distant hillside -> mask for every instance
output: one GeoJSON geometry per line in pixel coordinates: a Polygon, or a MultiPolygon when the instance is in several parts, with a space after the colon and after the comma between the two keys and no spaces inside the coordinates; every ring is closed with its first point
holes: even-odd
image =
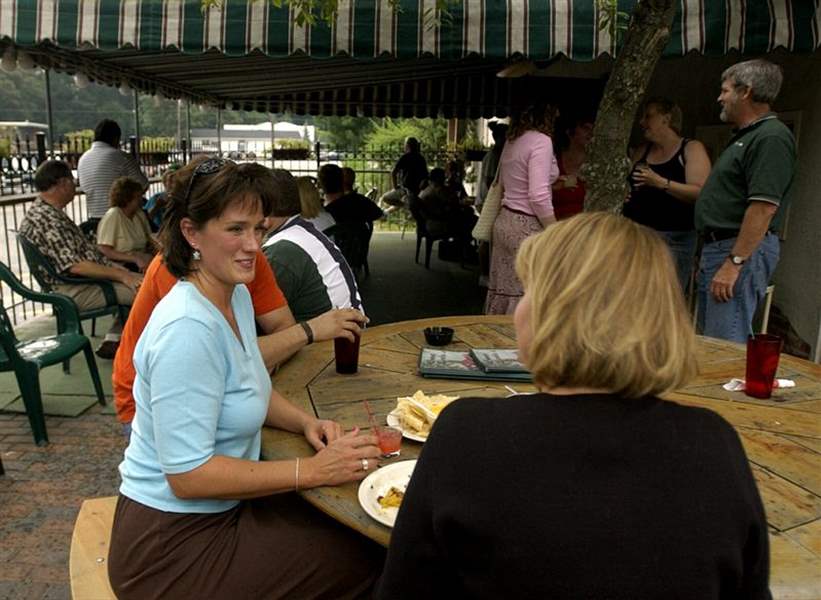
{"type": "MultiPolygon", "coordinates": [[[[51,72],[52,105],[56,135],[60,136],[68,132],[93,128],[101,118],[112,118],[118,121],[126,138],[134,133],[133,96],[122,96],[116,88],[92,84],[83,89],[76,88],[72,76],[51,72]]],[[[11,73],[0,71],[0,121],[14,121],[25,120],[46,123],[45,78],[42,71],[24,72],[19,70],[11,73]]],[[[178,110],[176,101],[170,100],[157,101],[154,97],[140,96],[140,120],[141,134],[145,136],[177,136],[178,110]]],[[[236,111],[223,111],[223,123],[257,123],[268,119],[267,114],[236,111]]],[[[192,105],[191,113],[192,127],[216,127],[216,109],[200,110],[192,105]]],[[[186,112],[184,104],[179,112],[181,128],[185,131],[186,112]]]]}

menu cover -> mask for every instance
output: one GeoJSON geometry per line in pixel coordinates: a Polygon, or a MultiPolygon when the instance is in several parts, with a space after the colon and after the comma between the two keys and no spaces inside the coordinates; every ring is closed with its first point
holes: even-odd
{"type": "Polygon", "coordinates": [[[481,369],[487,373],[528,373],[527,369],[519,359],[517,349],[472,349],[470,352],[474,361],[481,369]]]}
{"type": "Polygon", "coordinates": [[[482,369],[476,362],[470,352],[440,350],[431,348],[423,348],[420,354],[418,367],[420,375],[431,378],[469,379],[490,380],[519,381],[533,381],[529,372],[500,371],[488,372],[482,369]]]}

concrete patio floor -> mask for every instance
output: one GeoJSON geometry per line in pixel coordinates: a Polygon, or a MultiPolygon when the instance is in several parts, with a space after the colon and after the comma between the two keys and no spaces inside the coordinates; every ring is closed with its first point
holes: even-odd
{"type": "MultiPolygon", "coordinates": [[[[76,515],[85,498],[115,495],[119,484],[117,468],[126,446],[111,406],[111,361],[97,359],[97,363],[109,403],[105,408],[94,403],[92,384],[83,357],[72,359],[70,375],[65,375],[59,365],[41,371],[41,386],[46,400],[85,400],[93,404],[77,417],[46,416],[50,444],[44,448],[35,446],[26,415],[0,411],[0,454],[6,470],[5,476],[0,476],[0,599],[70,599],[68,564],[70,541],[76,515]]],[[[402,320],[437,316],[480,313],[485,295],[477,285],[476,266],[464,269],[457,263],[438,261],[435,245],[430,270],[414,263],[415,235],[411,230],[402,240],[399,233],[377,232],[372,240],[370,258],[371,277],[363,281],[360,287],[365,308],[373,325],[402,320]]],[[[54,323],[51,317],[42,317],[17,327],[18,337],[25,339],[53,333],[54,323]]],[[[0,377],[0,408],[20,395],[13,373],[2,373],[0,377]]],[[[95,348],[108,325],[104,319],[97,323],[98,337],[91,340],[95,348]]]]}

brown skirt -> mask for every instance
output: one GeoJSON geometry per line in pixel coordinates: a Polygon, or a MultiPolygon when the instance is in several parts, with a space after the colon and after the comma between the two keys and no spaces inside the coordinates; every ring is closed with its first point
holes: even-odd
{"type": "Polygon", "coordinates": [[[318,511],[294,494],[280,494],[240,503],[235,509],[215,514],[184,514],[163,512],[146,506],[121,495],[117,502],[108,565],[111,586],[120,600],[163,598],[185,599],[296,598],[367,598],[384,562],[384,549],[318,511]]]}
{"type": "Polygon", "coordinates": [[[503,206],[494,223],[492,236],[490,273],[485,310],[485,314],[512,314],[524,293],[523,287],[515,271],[516,256],[523,241],[531,235],[541,232],[543,228],[537,217],[510,210],[503,206]]]}

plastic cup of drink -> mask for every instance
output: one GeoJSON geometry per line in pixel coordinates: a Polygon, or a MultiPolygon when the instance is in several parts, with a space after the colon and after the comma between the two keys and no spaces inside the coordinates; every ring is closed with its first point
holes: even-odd
{"type": "Polygon", "coordinates": [[[338,337],[334,339],[334,343],[336,366],[337,373],[344,374],[353,374],[357,372],[360,343],[360,335],[354,334],[355,340],[352,342],[343,337],[338,337]]]}
{"type": "Polygon", "coordinates": [[[764,399],[770,398],[783,344],[782,338],[769,334],[758,334],[749,337],[747,342],[746,375],[745,393],[749,396],[764,399]]]}
{"type": "Polygon", "coordinates": [[[375,433],[377,437],[379,447],[384,457],[396,456],[400,454],[402,432],[398,429],[386,426],[376,426],[375,433]]]}

